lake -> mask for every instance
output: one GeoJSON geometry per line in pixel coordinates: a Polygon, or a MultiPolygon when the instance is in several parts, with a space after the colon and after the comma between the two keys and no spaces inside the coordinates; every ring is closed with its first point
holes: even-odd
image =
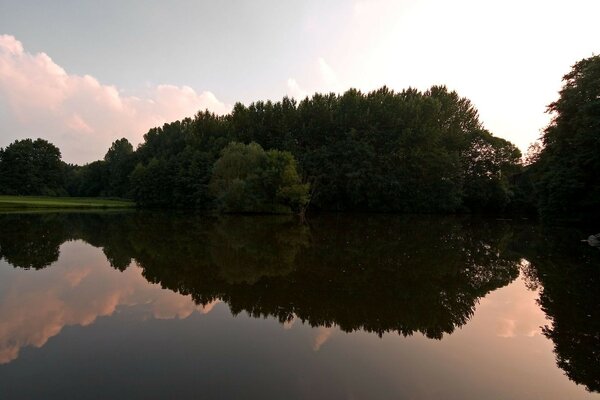
{"type": "Polygon", "coordinates": [[[472,217],[373,215],[318,215],[301,224],[292,217],[252,216],[209,217],[180,213],[110,212],[0,214],[0,399],[161,399],[166,398],[359,399],[600,399],[600,251],[581,241],[594,231],[546,227],[524,220],[509,221],[472,217]]]}

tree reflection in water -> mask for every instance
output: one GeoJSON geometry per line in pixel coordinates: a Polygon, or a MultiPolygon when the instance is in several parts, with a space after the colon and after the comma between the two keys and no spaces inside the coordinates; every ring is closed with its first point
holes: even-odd
{"type": "Polygon", "coordinates": [[[17,268],[44,268],[57,260],[60,244],[69,240],[80,239],[102,249],[111,266],[122,271],[134,261],[141,267],[146,280],[185,295],[191,295],[196,303],[205,305],[217,300],[226,302],[234,314],[245,312],[256,317],[272,316],[284,323],[297,319],[314,326],[330,327],[336,325],[344,331],[363,330],[381,335],[388,332],[410,335],[419,332],[430,338],[440,339],[466,323],[471,317],[480,298],[514,280],[519,274],[523,258],[529,261],[525,270],[530,284],[541,286],[539,303],[553,323],[544,328],[545,335],[553,340],[558,364],[571,379],[593,391],[600,390],[599,278],[598,252],[590,248],[583,249],[576,234],[538,232],[535,227],[485,219],[430,216],[377,216],[325,215],[312,219],[309,226],[300,224],[292,217],[234,216],[215,218],[173,213],[118,213],[13,214],[1,216],[3,226],[10,228],[0,231],[0,255],[17,268]]]}
{"type": "Polygon", "coordinates": [[[478,299],[490,291],[506,285],[518,276],[518,258],[507,256],[502,248],[510,231],[507,225],[496,226],[459,218],[379,216],[373,217],[325,216],[312,221],[310,229],[289,217],[257,217],[233,216],[216,219],[166,213],[13,215],[2,217],[19,235],[6,232],[0,237],[0,254],[15,266],[29,268],[49,265],[57,259],[59,245],[66,240],[81,239],[102,249],[112,266],[123,271],[133,258],[143,269],[143,274],[149,281],[183,294],[191,294],[197,303],[206,304],[216,299],[227,301],[234,314],[245,311],[254,316],[274,316],[284,323],[296,317],[314,326],[338,325],[343,331],[364,330],[382,334],[389,331],[397,331],[404,335],[420,332],[431,338],[439,338],[465,323],[472,315],[478,299]]]}
{"type": "Polygon", "coordinates": [[[573,382],[584,385],[588,391],[600,392],[600,258],[597,250],[581,242],[582,232],[572,229],[537,229],[529,227],[520,231],[520,237],[513,243],[514,248],[526,257],[530,263],[526,271],[529,283],[540,287],[539,305],[552,323],[543,328],[544,335],[553,341],[557,364],[573,382]]]}

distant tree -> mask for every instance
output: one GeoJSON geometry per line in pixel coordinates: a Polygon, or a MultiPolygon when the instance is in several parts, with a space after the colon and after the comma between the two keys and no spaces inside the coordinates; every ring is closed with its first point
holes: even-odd
{"type": "Polygon", "coordinates": [[[542,138],[543,149],[539,153],[538,160],[534,165],[537,181],[538,206],[542,216],[553,218],[591,218],[600,219],[600,147],[600,55],[578,61],[564,77],[559,99],[548,106],[548,110],[554,117],[550,125],[544,130],[542,138]]]}
{"type": "Polygon", "coordinates": [[[61,153],[57,147],[45,140],[41,139],[34,140],[29,139],[15,141],[0,152],[0,193],[15,195],[55,195],[64,194],[64,165],[61,159],[61,153]]]}
{"type": "Polygon", "coordinates": [[[140,206],[157,207],[166,207],[172,204],[171,198],[173,181],[166,161],[162,159],[154,158],[146,165],[138,163],[130,176],[133,198],[140,206]]]}
{"type": "Polygon", "coordinates": [[[104,191],[104,195],[119,197],[126,197],[129,191],[129,176],[135,166],[135,162],[132,145],[126,138],[122,138],[113,142],[106,154],[104,160],[106,164],[107,180],[107,186],[104,191]]]}
{"type": "Polygon", "coordinates": [[[73,196],[92,197],[105,196],[108,185],[108,173],[105,160],[98,160],[80,167],[73,167],[69,173],[67,186],[69,189],[69,194],[73,196]]]}
{"type": "Polygon", "coordinates": [[[520,171],[521,152],[515,145],[503,139],[495,137],[485,130],[474,131],[469,146],[463,156],[463,161],[465,168],[463,204],[473,211],[502,211],[511,201],[514,195],[509,178],[513,176],[520,171]]]}
{"type": "Polygon", "coordinates": [[[255,143],[245,144],[233,142],[224,149],[221,156],[215,163],[210,184],[210,189],[222,211],[229,212],[262,212],[285,213],[295,211],[308,202],[308,184],[303,184],[297,171],[296,163],[291,153],[274,150],[265,151],[261,146],[255,143]]]}

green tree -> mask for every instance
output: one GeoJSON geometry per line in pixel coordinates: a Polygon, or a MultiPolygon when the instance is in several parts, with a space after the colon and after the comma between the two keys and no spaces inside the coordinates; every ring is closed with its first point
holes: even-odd
{"type": "Polygon", "coordinates": [[[73,167],[67,170],[67,178],[68,176],[67,186],[69,190],[69,194],[73,196],[92,197],[105,196],[108,186],[109,178],[106,161],[98,160],[82,166],[73,167]]]}
{"type": "Polygon", "coordinates": [[[308,184],[303,184],[297,171],[296,163],[291,153],[275,150],[264,151],[262,147],[255,143],[245,144],[232,142],[223,151],[221,156],[215,163],[210,184],[210,189],[222,211],[229,212],[260,212],[289,213],[297,210],[308,202],[308,184]]]}
{"type": "Polygon", "coordinates": [[[133,198],[140,206],[155,207],[166,207],[170,205],[171,201],[173,182],[167,162],[164,159],[154,158],[146,165],[138,163],[130,176],[133,198]]]}
{"type": "Polygon", "coordinates": [[[106,154],[104,158],[106,165],[107,178],[108,182],[104,191],[104,195],[120,197],[126,197],[129,191],[129,177],[135,165],[135,161],[133,151],[133,147],[126,137],[113,142],[106,154]]]}
{"type": "Polygon", "coordinates": [[[538,181],[537,190],[540,211],[543,217],[556,218],[588,218],[600,219],[600,141],[600,55],[578,61],[564,77],[559,99],[548,106],[548,110],[554,117],[550,125],[544,130],[542,138],[543,149],[539,152],[537,161],[533,166],[538,181]]]}
{"type": "Polygon", "coordinates": [[[45,140],[41,139],[34,140],[29,139],[15,141],[0,152],[0,193],[14,195],[57,195],[64,194],[64,165],[61,159],[61,153],[57,147],[45,140]]]}
{"type": "Polygon", "coordinates": [[[472,132],[472,137],[469,141],[469,146],[462,154],[465,175],[464,182],[463,204],[472,211],[502,211],[507,207],[514,197],[513,188],[509,179],[521,170],[521,152],[515,145],[503,139],[492,136],[488,131],[482,130],[472,132]]]}
{"type": "MultiPolygon", "coordinates": [[[[286,97],[279,101],[259,101],[246,106],[238,103],[229,115],[218,116],[207,111],[149,130],[136,150],[124,139],[115,141],[102,160],[82,166],[66,166],[64,173],[68,193],[79,196],[131,196],[142,206],[212,209],[217,206],[224,210],[275,212],[297,210],[305,211],[308,195],[306,181],[311,183],[311,208],[325,210],[381,212],[452,212],[463,210],[490,212],[514,209],[515,198],[522,205],[529,202],[531,190],[521,183],[533,182],[531,168],[523,175],[519,162],[519,152],[511,143],[492,136],[480,123],[476,109],[470,101],[443,86],[434,86],[424,92],[411,88],[398,92],[385,87],[366,93],[352,88],[342,94],[316,94],[299,102],[286,97]],[[219,161],[221,177],[213,175],[213,165],[225,153],[232,159],[219,161]],[[239,142],[239,148],[226,150],[231,142],[239,142]],[[243,147],[242,143],[254,143],[258,146],[243,147]]],[[[10,173],[9,179],[19,182],[18,174],[10,173]]]]}

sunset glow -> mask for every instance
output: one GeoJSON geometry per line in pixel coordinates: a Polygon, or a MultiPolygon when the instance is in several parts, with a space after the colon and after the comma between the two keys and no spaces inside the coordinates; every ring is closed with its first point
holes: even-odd
{"type": "Polygon", "coordinates": [[[600,5],[593,1],[527,1],[486,2],[463,0],[457,2],[376,0],[347,2],[305,2],[291,7],[267,1],[233,11],[185,1],[175,7],[151,2],[119,9],[108,4],[100,16],[86,9],[78,23],[61,23],[60,19],[74,18],[71,10],[51,10],[61,28],[51,34],[42,22],[48,15],[42,6],[30,11],[24,3],[0,2],[0,120],[0,147],[25,137],[42,137],[59,145],[67,162],[83,163],[99,159],[113,140],[124,136],[137,145],[149,128],[208,109],[220,114],[229,112],[236,101],[279,100],[285,95],[302,98],[316,92],[342,92],[352,87],[367,91],[386,85],[397,91],[411,86],[423,90],[435,84],[444,84],[475,103],[485,126],[496,135],[508,139],[525,152],[550,120],[545,107],[556,99],[561,77],[573,63],[598,51],[599,34],[595,24],[600,5]],[[79,33],[79,24],[89,27],[84,36],[79,33]],[[113,27],[109,35],[99,28],[113,27]],[[267,45],[261,38],[275,38],[267,45]],[[27,10],[27,18],[15,18],[27,10]],[[160,33],[153,28],[160,23],[160,33]],[[577,20],[567,17],[576,13],[577,20]]]}

